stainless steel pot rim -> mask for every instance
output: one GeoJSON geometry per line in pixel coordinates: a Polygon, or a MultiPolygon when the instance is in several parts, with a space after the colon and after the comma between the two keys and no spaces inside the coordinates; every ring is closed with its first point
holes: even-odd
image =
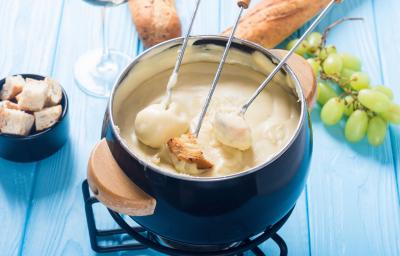
{"type": "MultiPolygon", "coordinates": [[[[282,156],[291,146],[299,135],[301,129],[307,117],[307,109],[305,97],[298,78],[291,68],[288,65],[284,65],[283,69],[290,75],[295,84],[297,93],[299,94],[301,105],[300,121],[299,122],[295,132],[289,141],[282,150],[264,163],[244,171],[227,176],[217,177],[198,177],[185,175],[164,171],[158,168],[155,168],[141,159],[132,152],[122,138],[117,130],[114,122],[113,109],[113,102],[114,96],[120,85],[135,65],[143,58],[156,49],[169,45],[178,45],[183,41],[183,37],[176,38],[166,41],[152,47],[139,54],[124,70],[114,85],[110,95],[107,109],[112,131],[123,148],[126,151],[134,158],[146,168],[149,168],[158,173],[173,178],[196,182],[216,182],[239,178],[258,171],[269,165],[282,156]]],[[[247,46],[262,53],[272,60],[274,63],[278,63],[279,59],[275,56],[267,49],[255,43],[245,40],[235,38],[233,43],[247,46]]],[[[194,41],[201,40],[212,40],[227,41],[227,36],[207,35],[199,35],[197,36],[192,36],[190,39],[194,41]]]]}

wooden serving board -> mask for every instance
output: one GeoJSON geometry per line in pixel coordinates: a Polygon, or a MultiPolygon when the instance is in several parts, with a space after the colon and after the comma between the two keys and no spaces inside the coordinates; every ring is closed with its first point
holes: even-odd
{"type": "MultiPolygon", "coordinates": [[[[129,179],[121,169],[113,157],[108,146],[107,142],[103,139],[95,146],[89,159],[87,176],[90,187],[95,197],[107,207],[117,212],[132,216],[147,216],[153,214],[156,206],[156,200],[144,192],[129,179]]],[[[306,60],[296,54],[288,62],[289,65],[296,74],[302,86],[309,105],[311,107],[315,100],[316,90],[316,79],[310,66],[306,60]]],[[[278,58],[283,57],[286,51],[282,50],[271,50],[278,58]]]]}

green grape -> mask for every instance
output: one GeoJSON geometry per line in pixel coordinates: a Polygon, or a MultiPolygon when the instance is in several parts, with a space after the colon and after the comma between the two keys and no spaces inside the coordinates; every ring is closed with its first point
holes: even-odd
{"type": "Polygon", "coordinates": [[[307,37],[307,41],[308,41],[311,47],[319,47],[321,45],[322,41],[322,34],[318,32],[314,32],[312,33],[307,37]]]}
{"type": "Polygon", "coordinates": [[[328,45],[319,52],[318,57],[322,60],[324,60],[330,55],[328,54],[337,53],[337,50],[335,46],[333,45],[328,45]]]}
{"type": "Polygon", "coordinates": [[[382,145],[384,141],[386,136],[387,130],[387,122],[380,117],[379,116],[375,116],[369,121],[367,133],[368,141],[370,145],[377,146],[382,145]]]}
{"type": "Polygon", "coordinates": [[[337,49],[336,46],[332,45],[327,45],[325,49],[326,49],[328,55],[333,53],[337,53],[337,49]]]}
{"type": "Polygon", "coordinates": [[[353,89],[358,91],[364,89],[369,88],[370,82],[369,76],[365,73],[361,72],[357,72],[350,76],[350,85],[353,89]]]}
{"type": "Polygon", "coordinates": [[[392,104],[388,111],[379,114],[386,120],[386,121],[395,124],[399,124],[400,126],[400,105],[394,104],[392,104]]]}
{"type": "Polygon", "coordinates": [[[337,95],[336,93],[328,84],[320,82],[319,84],[318,82],[317,93],[317,100],[319,104],[323,105],[329,100],[332,98],[337,97],[337,95]]]}
{"type": "Polygon", "coordinates": [[[307,41],[303,41],[296,50],[296,53],[302,56],[303,56],[308,52],[309,46],[309,45],[307,41]]]}
{"type": "Polygon", "coordinates": [[[388,97],[384,94],[378,91],[377,91],[370,89],[364,89],[359,92],[358,97],[359,102],[364,106],[369,109],[377,113],[382,113],[388,111],[392,105],[392,103],[388,97]]]}
{"type": "Polygon", "coordinates": [[[372,89],[380,92],[384,94],[390,99],[392,100],[394,98],[393,91],[392,92],[391,88],[381,85],[377,86],[372,88],[372,89]]]}
{"type": "MultiPolygon", "coordinates": [[[[299,55],[302,56],[304,56],[308,51],[309,47],[309,43],[307,41],[303,41],[298,47],[295,52],[299,55]]],[[[295,40],[290,41],[287,46],[286,48],[287,50],[291,50],[295,45],[298,41],[300,39],[293,39],[295,40]]]]}
{"type": "Polygon", "coordinates": [[[341,73],[339,82],[342,84],[348,84],[350,81],[351,76],[355,73],[355,71],[348,69],[344,68],[341,73]]]}
{"type": "Polygon", "coordinates": [[[317,55],[318,58],[323,61],[328,57],[328,54],[326,48],[324,48],[320,50],[317,55]]]}
{"type": "Polygon", "coordinates": [[[297,38],[298,39],[294,39],[289,42],[286,47],[286,51],[287,49],[288,51],[292,49],[299,39],[297,38]]]}
{"type": "Polygon", "coordinates": [[[331,53],[326,59],[323,64],[323,69],[326,74],[331,75],[340,75],[343,67],[343,62],[341,58],[338,54],[334,53],[331,53]]]}
{"type": "Polygon", "coordinates": [[[351,96],[349,95],[344,98],[345,107],[344,112],[344,113],[346,116],[350,116],[354,111],[354,98],[351,96]]]}
{"type": "Polygon", "coordinates": [[[340,55],[343,61],[343,66],[344,68],[356,71],[360,71],[362,65],[360,60],[356,57],[350,54],[346,53],[341,53],[340,55]]]}
{"type": "Polygon", "coordinates": [[[307,38],[307,42],[308,40],[309,46],[308,51],[313,54],[317,53],[317,52],[320,47],[322,43],[322,34],[321,34],[317,32],[312,32],[307,38]]]}
{"type": "Polygon", "coordinates": [[[341,77],[345,79],[350,80],[351,76],[355,73],[355,71],[350,69],[344,68],[341,73],[341,77]]]}
{"type": "Polygon", "coordinates": [[[321,120],[327,125],[334,125],[336,124],[342,119],[344,111],[344,102],[340,99],[336,97],[329,100],[323,107],[321,111],[321,120]]]}
{"type": "Polygon", "coordinates": [[[321,69],[320,63],[315,59],[311,58],[309,59],[307,59],[307,61],[311,66],[315,75],[317,76],[319,73],[321,69]]]}
{"type": "Polygon", "coordinates": [[[345,136],[348,141],[353,142],[357,142],[361,140],[365,137],[367,131],[368,125],[368,116],[366,112],[362,110],[355,110],[348,119],[345,126],[345,136]]]}

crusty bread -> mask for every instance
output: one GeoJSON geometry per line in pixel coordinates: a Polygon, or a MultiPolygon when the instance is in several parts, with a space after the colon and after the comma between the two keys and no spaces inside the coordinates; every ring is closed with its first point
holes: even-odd
{"type": "MultiPolygon", "coordinates": [[[[249,11],[241,20],[236,33],[236,37],[257,43],[267,48],[272,48],[280,43],[308,21],[311,19],[331,1],[329,0],[284,0],[263,0],[255,6],[250,9],[249,11]]],[[[222,34],[229,35],[232,29],[228,29],[222,34]]]]}
{"type": "Polygon", "coordinates": [[[181,36],[181,24],[175,8],[175,0],[130,0],[128,3],[131,11],[134,24],[138,33],[146,48],[147,48],[167,40],[181,36]]]}
{"type": "Polygon", "coordinates": [[[62,99],[62,90],[60,84],[55,80],[48,77],[46,77],[44,81],[47,83],[48,87],[48,94],[46,102],[46,106],[54,106],[60,104],[60,103],[62,99]]]}
{"type": "Polygon", "coordinates": [[[30,80],[25,84],[25,85],[22,92],[17,96],[18,104],[22,110],[28,111],[32,111],[32,112],[41,110],[44,107],[47,100],[48,92],[48,86],[44,81],[30,80]]]}
{"type": "Polygon", "coordinates": [[[7,108],[3,106],[4,107],[0,107],[0,132],[3,133],[8,134],[25,136],[29,134],[32,128],[34,121],[34,116],[23,111],[12,109],[7,108]]]}
{"type": "Polygon", "coordinates": [[[168,151],[171,159],[174,165],[178,171],[190,174],[198,174],[198,172],[204,172],[204,170],[212,168],[213,164],[206,159],[205,158],[204,154],[197,143],[197,139],[191,134],[185,134],[178,138],[174,138],[170,139],[167,143],[168,151]]]}
{"type": "Polygon", "coordinates": [[[14,99],[16,95],[18,95],[22,91],[25,84],[25,80],[22,76],[18,75],[19,76],[11,76],[6,78],[6,81],[1,91],[0,92],[0,99],[3,100],[10,100],[14,99]]]}
{"type": "Polygon", "coordinates": [[[61,105],[56,105],[58,106],[49,107],[37,112],[34,112],[35,122],[36,131],[41,131],[51,127],[59,120],[62,113],[62,109],[61,105]]]}

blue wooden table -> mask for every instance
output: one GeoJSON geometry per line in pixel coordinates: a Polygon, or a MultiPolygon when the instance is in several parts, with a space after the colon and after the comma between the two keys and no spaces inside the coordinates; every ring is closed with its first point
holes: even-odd
{"type": "MultiPolygon", "coordinates": [[[[81,182],[85,179],[87,159],[91,149],[98,140],[106,101],[86,96],[77,87],[73,77],[73,66],[78,57],[88,50],[100,46],[100,10],[79,0],[0,0],[0,78],[15,73],[35,73],[53,76],[62,83],[70,97],[71,132],[68,144],[55,155],[43,161],[29,164],[21,164],[0,160],[0,255],[96,255],[90,248],[81,192],[81,182]]],[[[308,184],[299,200],[292,216],[280,233],[288,243],[290,255],[400,255],[400,128],[392,127],[384,145],[377,148],[371,147],[364,141],[354,146],[345,142],[342,129],[338,127],[327,128],[320,122],[318,109],[312,112],[315,146],[308,184]]],[[[400,84],[399,67],[400,53],[399,0],[347,0],[343,5],[335,9],[320,26],[319,31],[342,16],[365,17],[365,22],[347,23],[332,31],[329,41],[337,45],[339,50],[354,53],[360,57],[374,84],[384,84],[392,88],[400,102],[400,84]]],[[[127,5],[112,9],[110,20],[110,34],[111,46],[134,57],[143,50],[131,21],[127,5]]],[[[204,0],[194,30],[195,34],[216,34],[231,24],[236,14],[235,4],[221,4],[222,0],[204,0]]],[[[186,28],[194,1],[176,0],[183,24],[186,28]]],[[[104,209],[98,206],[99,225],[106,227],[112,225],[104,209]]],[[[266,252],[276,256],[278,250],[268,241],[263,247],[266,252]]],[[[121,253],[116,255],[154,255],[149,250],[133,253],[121,253]]]]}

